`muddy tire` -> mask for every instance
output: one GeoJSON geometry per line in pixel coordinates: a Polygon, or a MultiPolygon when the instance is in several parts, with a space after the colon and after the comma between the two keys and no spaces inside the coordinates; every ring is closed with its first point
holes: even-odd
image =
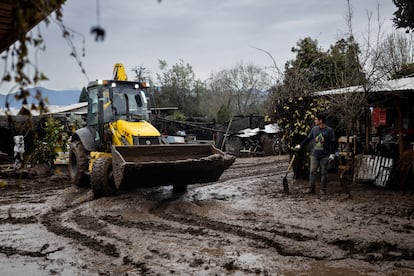
{"type": "Polygon", "coordinates": [[[112,168],[112,159],[107,157],[101,157],[94,161],[93,168],[91,174],[91,185],[94,196],[94,198],[99,198],[104,196],[108,196],[115,195],[117,190],[115,185],[112,168]]]}
{"type": "Polygon", "coordinates": [[[274,155],[281,155],[286,154],[287,150],[287,148],[286,144],[278,139],[276,140],[275,140],[272,146],[274,155]]]}
{"type": "Polygon", "coordinates": [[[68,166],[69,174],[73,183],[78,186],[90,186],[90,178],[88,174],[88,160],[89,152],[87,152],[80,141],[76,141],[71,143],[69,153],[69,162],[68,166]]]}

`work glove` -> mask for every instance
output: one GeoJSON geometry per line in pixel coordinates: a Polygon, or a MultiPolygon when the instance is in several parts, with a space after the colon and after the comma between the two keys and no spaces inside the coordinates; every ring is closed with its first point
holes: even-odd
{"type": "Polygon", "coordinates": [[[295,150],[297,151],[300,150],[301,146],[302,145],[298,144],[295,146],[295,150]]]}
{"type": "Polygon", "coordinates": [[[335,159],[335,155],[334,154],[330,154],[328,158],[330,160],[328,161],[333,161],[335,159]]]}

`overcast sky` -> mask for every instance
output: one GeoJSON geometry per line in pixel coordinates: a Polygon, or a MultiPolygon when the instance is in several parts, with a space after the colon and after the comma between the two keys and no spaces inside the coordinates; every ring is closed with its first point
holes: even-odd
{"type": "MultiPolygon", "coordinates": [[[[83,34],[85,41],[85,57],[81,59],[88,76],[83,75],[74,58],[70,56],[71,50],[64,39],[58,26],[52,22],[47,28],[43,22],[39,28],[46,41],[46,51],[36,53],[37,67],[51,79],[39,84],[53,90],[80,89],[92,80],[111,78],[114,63],[120,62],[124,64],[129,78],[133,79],[132,67],[143,65],[154,75],[159,72],[158,59],[166,60],[169,65],[173,65],[181,59],[192,66],[197,78],[204,80],[213,72],[233,67],[241,62],[270,67],[272,62],[268,55],[252,47],[256,47],[269,51],[275,59],[279,67],[283,68],[284,63],[294,57],[291,52],[291,48],[296,45],[297,41],[308,36],[318,40],[320,46],[325,50],[347,31],[345,18],[346,0],[164,0],[160,3],[156,0],[100,0],[100,25],[107,31],[104,42],[95,42],[93,37],[89,32],[92,26],[97,25],[96,0],[67,0],[63,8],[63,19],[66,26],[83,34]]],[[[351,0],[353,11],[353,25],[355,34],[361,42],[366,35],[368,24],[367,12],[373,12],[375,17],[378,2],[385,32],[390,34],[393,30],[391,19],[396,8],[391,0],[351,0]]],[[[76,35],[72,39],[80,53],[82,50],[82,36],[76,35]]],[[[4,83],[0,88],[3,93],[10,87],[4,83]]]]}

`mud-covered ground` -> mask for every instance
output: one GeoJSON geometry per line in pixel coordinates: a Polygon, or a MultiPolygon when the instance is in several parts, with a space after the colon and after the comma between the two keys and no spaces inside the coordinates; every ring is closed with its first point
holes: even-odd
{"type": "Polygon", "coordinates": [[[331,175],[327,196],[305,195],[306,181],[295,181],[288,175],[291,195],[283,195],[282,181],[289,161],[285,155],[259,158],[240,158],[216,183],[190,186],[187,193],[180,195],[173,194],[171,187],[140,189],[113,197],[92,200],[92,193],[87,189],[72,187],[64,174],[27,180],[8,179],[0,180],[0,275],[163,275],[168,274],[189,275],[414,275],[414,194],[410,192],[393,191],[360,184],[352,184],[352,199],[340,192],[340,185],[335,174],[331,175]]]}

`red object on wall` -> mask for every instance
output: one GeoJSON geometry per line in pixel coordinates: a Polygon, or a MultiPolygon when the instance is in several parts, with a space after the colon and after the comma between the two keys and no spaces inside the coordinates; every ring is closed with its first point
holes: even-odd
{"type": "Polygon", "coordinates": [[[373,125],[376,127],[382,126],[386,125],[386,110],[378,107],[375,107],[373,110],[372,117],[373,125]]]}

